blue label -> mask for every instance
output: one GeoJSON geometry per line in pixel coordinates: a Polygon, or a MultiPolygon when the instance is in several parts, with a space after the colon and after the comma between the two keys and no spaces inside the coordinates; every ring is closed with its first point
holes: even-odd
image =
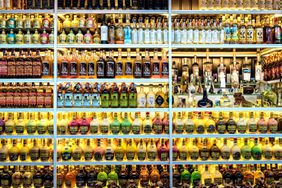
{"type": "Polygon", "coordinates": [[[72,107],[73,105],[73,100],[72,102],[73,98],[73,97],[72,93],[66,93],[65,96],[65,101],[64,99],[65,103],[65,107],[72,107]]]}
{"type": "Polygon", "coordinates": [[[87,93],[88,94],[84,94],[83,97],[83,106],[89,107],[90,105],[91,107],[91,95],[87,93]]]}
{"type": "Polygon", "coordinates": [[[95,107],[100,107],[100,95],[98,93],[94,93],[93,95],[92,93],[92,106],[95,107]]]}
{"type": "Polygon", "coordinates": [[[81,93],[77,93],[79,94],[74,94],[74,106],[77,107],[82,107],[83,104],[82,95],[81,93]]]}
{"type": "Polygon", "coordinates": [[[59,107],[63,107],[64,105],[64,94],[60,93],[59,92],[57,99],[57,106],[59,107]]]}

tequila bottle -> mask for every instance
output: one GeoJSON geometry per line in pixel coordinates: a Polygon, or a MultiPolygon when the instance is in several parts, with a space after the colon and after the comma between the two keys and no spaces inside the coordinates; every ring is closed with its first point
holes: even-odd
{"type": "Polygon", "coordinates": [[[99,129],[99,122],[97,118],[97,114],[95,113],[93,113],[93,118],[91,122],[90,123],[90,133],[93,134],[97,134],[99,129]]]}

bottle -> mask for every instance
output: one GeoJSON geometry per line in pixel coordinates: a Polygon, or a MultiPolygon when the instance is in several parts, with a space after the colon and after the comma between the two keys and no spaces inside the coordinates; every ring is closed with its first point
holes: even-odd
{"type": "Polygon", "coordinates": [[[151,78],[152,73],[151,64],[151,60],[149,55],[149,51],[145,51],[145,58],[142,65],[142,72],[143,78],[151,78]]]}
{"type": "Polygon", "coordinates": [[[237,129],[237,125],[235,121],[233,119],[233,112],[230,112],[229,114],[229,118],[226,124],[227,130],[228,133],[231,134],[235,134],[237,129]]]}
{"type": "Polygon", "coordinates": [[[247,124],[247,125],[249,129],[249,131],[248,129],[249,133],[256,133],[258,129],[257,128],[257,123],[255,119],[254,118],[254,113],[252,112],[250,112],[249,116],[249,120],[247,124]]]}
{"type": "Polygon", "coordinates": [[[112,161],[114,158],[115,152],[112,146],[112,141],[113,140],[109,139],[107,141],[107,148],[105,150],[105,160],[110,161],[112,161]]]}
{"type": "Polygon", "coordinates": [[[134,83],[131,83],[129,87],[129,94],[128,98],[129,96],[128,103],[128,107],[132,108],[136,108],[137,106],[137,91],[136,87],[134,83]]]}
{"type": "Polygon", "coordinates": [[[128,114],[129,113],[125,112],[123,120],[121,123],[121,132],[124,134],[128,134],[130,133],[132,128],[132,124],[130,120],[129,119],[128,114]]]}
{"type": "Polygon", "coordinates": [[[243,159],[248,160],[250,160],[252,158],[251,149],[251,148],[248,143],[248,139],[245,138],[244,141],[244,145],[242,146],[241,151],[243,159]]]}
{"type": "Polygon", "coordinates": [[[273,27],[274,31],[274,37],[273,41],[274,39],[274,44],[281,44],[282,42],[282,34],[281,21],[279,26],[279,22],[277,18],[274,18],[274,27],[273,25],[274,29],[273,27]]]}
{"type": "Polygon", "coordinates": [[[224,137],[224,142],[222,147],[221,148],[221,155],[222,159],[227,160],[229,160],[231,154],[231,150],[227,143],[227,139],[225,138],[224,137]]]}
{"type": "Polygon", "coordinates": [[[49,154],[50,156],[50,152],[48,148],[47,149],[46,141],[44,138],[42,141],[41,147],[42,146],[39,150],[39,159],[42,161],[48,161],[50,157],[49,154]]]}
{"type": "Polygon", "coordinates": [[[152,127],[155,134],[162,134],[163,132],[163,126],[162,122],[160,118],[160,114],[158,113],[157,112],[155,118],[154,118],[152,123],[153,127],[152,127]]]}
{"type": "Polygon", "coordinates": [[[274,119],[274,115],[273,112],[270,112],[270,116],[267,123],[267,126],[269,130],[269,132],[274,134],[277,133],[278,129],[278,122],[274,119]]]}
{"type": "Polygon", "coordinates": [[[135,159],[136,152],[136,148],[135,144],[132,143],[132,139],[131,138],[128,142],[126,149],[126,156],[127,160],[131,161],[135,159]]]}
{"type": "Polygon", "coordinates": [[[201,160],[205,161],[209,159],[210,155],[209,149],[207,145],[207,139],[204,139],[203,142],[202,146],[199,151],[199,155],[201,159],[201,160]]]}
{"type": "Polygon", "coordinates": [[[110,105],[112,108],[116,108],[119,107],[119,89],[116,83],[113,83],[111,88],[110,89],[110,105]]]}
{"type": "Polygon", "coordinates": [[[5,162],[7,160],[8,156],[8,155],[7,140],[3,139],[1,141],[2,147],[0,149],[0,160],[1,162],[5,162]]]}
{"type": "Polygon", "coordinates": [[[152,68],[151,67],[152,71],[152,74],[151,78],[161,78],[161,67],[160,63],[161,64],[158,58],[158,53],[156,49],[154,52],[154,56],[151,62],[152,68]]]}
{"type": "Polygon", "coordinates": [[[97,146],[94,150],[94,151],[93,155],[94,153],[94,159],[97,161],[99,161],[103,160],[104,154],[105,156],[105,151],[104,149],[101,145],[101,141],[99,138],[97,141],[97,146]]]}
{"type": "Polygon", "coordinates": [[[139,49],[136,49],[136,60],[134,61],[133,68],[133,74],[134,78],[142,78],[142,57],[141,57],[139,49]]]}
{"type": "Polygon", "coordinates": [[[145,134],[149,134],[152,133],[152,129],[153,129],[152,125],[152,121],[150,117],[150,113],[148,112],[146,112],[146,117],[142,124],[143,129],[143,133],[145,134]]]}
{"type": "Polygon", "coordinates": [[[195,120],[195,125],[196,131],[198,134],[202,134],[205,133],[205,126],[204,121],[203,121],[201,112],[198,112],[198,117],[196,121],[195,120]]]}
{"type": "Polygon", "coordinates": [[[85,161],[89,161],[92,160],[94,153],[93,154],[93,149],[90,144],[91,144],[90,141],[90,139],[87,139],[85,148],[83,150],[83,154],[85,161]]]}
{"type": "Polygon", "coordinates": [[[90,128],[90,124],[88,120],[86,118],[86,113],[84,112],[82,116],[82,119],[81,119],[79,127],[80,131],[81,134],[84,135],[88,133],[90,128]]]}
{"type": "Polygon", "coordinates": [[[121,129],[121,124],[119,120],[118,121],[118,117],[117,113],[114,113],[114,117],[113,120],[110,125],[110,129],[113,135],[114,134],[119,134],[121,129]]]}
{"type": "Polygon", "coordinates": [[[115,32],[115,36],[116,44],[124,44],[124,35],[125,35],[123,27],[122,18],[123,17],[119,17],[117,27],[116,25],[115,32]]]}
{"type": "Polygon", "coordinates": [[[18,120],[15,126],[15,130],[17,134],[23,134],[25,129],[25,125],[24,114],[20,112],[18,116],[18,120]]]}
{"type": "Polygon", "coordinates": [[[159,146],[157,151],[159,160],[162,161],[167,161],[169,156],[169,152],[164,140],[165,139],[161,139],[161,143],[160,146],[159,146]]]}
{"type": "Polygon", "coordinates": [[[146,158],[147,153],[146,152],[146,147],[144,142],[143,139],[141,139],[137,146],[137,159],[140,161],[144,161],[146,158]]]}
{"type": "Polygon", "coordinates": [[[106,23],[105,18],[102,20],[102,24],[100,28],[101,38],[101,44],[108,44],[108,27],[106,23]]]}
{"type": "Polygon", "coordinates": [[[127,58],[125,62],[124,69],[125,69],[124,74],[125,78],[132,78],[133,76],[133,62],[131,58],[131,53],[130,49],[127,49],[127,58]]]}
{"type": "Polygon", "coordinates": [[[132,133],[135,134],[140,134],[142,129],[142,122],[140,118],[140,113],[135,112],[135,117],[132,123],[132,133]]]}
{"type": "Polygon", "coordinates": [[[205,88],[203,91],[203,97],[202,99],[198,101],[198,105],[196,106],[203,108],[209,108],[213,107],[213,102],[209,99],[208,98],[207,91],[205,88]]]}
{"type": "Polygon", "coordinates": [[[226,132],[226,121],[224,120],[222,112],[219,112],[219,117],[217,122],[216,123],[216,129],[219,134],[225,134],[226,132]]]}
{"type": "Polygon", "coordinates": [[[122,140],[120,139],[118,139],[118,143],[117,147],[116,147],[114,152],[115,154],[115,159],[118,161],[122,161],[124,158],[125,153],[124,149],[122,145],[122,140]]]}
{"type": "Polygon", "coordinates": [[[151,139],[148,144],[147,147],[147,151],[146,149],[147,153],[147,156],[149,161],[155,161],[157,157],[158,153],[156,145],[153,140],[154,139],[151,139]]]}
{"type": "Polygon", "coordinates": [[[97,104],[96,103],[97,107],[108,108],[110,105],[110,98],[109,100],[110,96],[109,89],[107,88],[107,84],[105,83],[103,84],[102,84],[100,88],[100,92],[97,91],[97,93],[100,93],[100,103],[98,103],[98,97],[96,97],[97,103],[97,104]],[[98,104],[99,104],[101,105],[98,106],[98,104]]]}
{"type": "Polygon", "coordinates": [[[263,143],[262,150],[262,154],[263,158],[268,159],[266,160],[271,160],[273,156],[273,153],[272,148],[269,144],[269,142],[268,138],[265,138],[263,143]]]}
{"type": "Polygon", "coordinates": [[[126,22],[123,28],[124,32],[124,44],[131,44],[132,42],[132,29],[130,25],[130,21],[129,18],[126,18],[126,22]]]}
{"type": "Polygon", "coordinates": [[[180,134],[183,133],[184,129],[184,122],[182,121],[181,112],[178,112],[177,114],[177,118],[175,120],[173,124],[174,124],[173,127],[174,125],[174,130],[176,134],[180,134]]]}
{"type": "Polygon", "coordinates": [[[213,142],[213,144],[211,148],[210,149],[210,156],[212,160],[219,160],[220,156],[220,152],[221,152],[219,148],[216,143],[217,140],[215,139],[213,142]]]}
{"type": "Polygon", "coordinates": [[[113,58],[113,53],[114,52],[110,51],[108,60],[106,61],[105,72],[105,77],[108,78],[115,78],[115,62],[113,58]]]}
{"type": "Polygon", "coordinates": [[[237,144],[237,140],[238,139],[234,138],[234,143],[231,149],[231,153],[233,158],[233,160],[240,160],[241,158],[241,150],[239,146],[237,144]]]}
{"type": "Polygon", "coordinates": [[[201,174],[198,170],[197,166],[195,166],[194,170],[191,175],[191,181],[193,186],[199,186],[199,185],[201,182],[202,177],[201,174]]]}
{"type": "Polygon", "coordinates": [[[275,144],[272,149],[273,150],[274,158],[277,160],[281,160],[282,158],[282,140],[281,138],[277,139],[276,137],[275,142],[275,144]]]}
{"type": "Polygon", "coordinates": [[[70,122],[68,126],[68,130],[69,134],[74,135],[78,133],[79,131],[79,123],[77,121],[77,117],[75,112],[74,111],[72,121],[70,122]]]}
{"type": "Polygon", "coordinates": [[[258,132],[262,134],[268,133],[267,132],[268,130],[267,123],[264,118],[264,112],[261,112],[260,114],[260,118],[257,123],[258,132]]]}
{"type": "Polygon", "coordinates": [[[103,134],[108,134],[109,129],[110,125],[110,124],[108,120],[107,114],[105,111],[103,114],[103,119],[101,123],[100,122],[99,132],[103,134]]]}
{"type": "Polygon", "coordinates": [[[39,148],[37,144],[37,140],[35,138],[33,141],[33,146],[30,148],[29,153],[30,159],[31,161],[35,161],[39,160],[40,157],[39,152],[39,148]]]}
{"type": "Polygon", "coordinates": [[[116,61],[114,62],[116,63],[115,68],[115,78],[123,78],[125,75],[124,63],[122,57],[122,50],[120,49],[118,49],[118,57],[116,61]]]}
{"type": "Polygon", "coordinates": [[[120,107],[125,108],[127,108],[129,103],[129,99],[128,101],[129,95],[128,88],[125,83],[122,83],[121,85],[120,92],[120,96],[119,100],[120,104],[120,107]]]}
{"type": "Polygon", "coordinates": [[[205,171],[204,171],[202,176],[203,176],[202,180],[202,184],[205,186],[211,186],[212,184],[212,175],[209,171],[209,166],[207,165],[205,165],[205,171]]]}
{"type": "Polygon", "coordinates": [[[189,151],[189,155],[191,160],[198,160],[199,156],[199,148],[197,146],[197,138],[196,138],[194,139],[193,139],[192,143],[192,147],[187,151],[189,151]]]}
{"type": "Polygon", "coordinates": [[[262,156],[262,149],[260,145],[259,143],[258,145],[258,140],[259,139],[255,138],[254,145],[251,150],[252,156],[254,160],[261,160],[262,156]]]}
{"type": "MultiPolygon", "coordinates": [[[[163,85],[161,84],[159,84],[159,88],[155,96],[155,107],[158,108],[163,108],[164,106],[164,101],[165,103],[164,98],[164,92],[162,90],[163,85]]],[[[147,99],[149,94],[151,95],[151,93],[150,89],[148,94],[147,95],[147,99]]],[[[147,101],[149,105],[150,102],[151,101],[147,101]]]]}
{"type": "Polygon", "coordinates": [[[146,99],[146,95],[144,91],[144,87],[143,84],[140,84],[140,90],[137,94],[137,107],[140,108],[145,108],[146,106],[147,101],[146,99]]]}

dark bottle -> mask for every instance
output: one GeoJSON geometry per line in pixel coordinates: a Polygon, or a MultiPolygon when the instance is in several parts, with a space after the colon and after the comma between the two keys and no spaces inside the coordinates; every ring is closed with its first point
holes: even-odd
{"type": "Polygon", "coordinates": [[[44,8],[49,9],[50,5],[50,1],[48,0],[42,0],[42,8],[44,9],[46,9],[44,8]]]}
{"type": "Polygon", "coordinates": [[[230,134],[234,134],[236,133],[237,125],[234,119],[233,118],[233,112],[230,112],[229,114],[229,118],[226,124],[226,128],[228,133],[230,134]]]}
{"type": "Polygon", "coordinates": [[[146,4],[146,0],[139,0],[139,8],[137,8],[141,10],[145,9],[146,4]]]}
{"type": "Polygon", "coordinates": [[[271,44],[273,43],[273,28],[270,26],[269,19],[267,19],[266,23],[263,29],[263,31],[264,43],[271,44]]]}
{"type": "Polygon", "coordinates": [[[116,83],[113,83],[111,88],[110,95],[110,103],[112,108],[116,108],[119,107],[119,89],[116,83]]]}
{"type": "Polygon", "coordinates": [[[209,108],[213,107],[213,103],[209,98],[208,100],[208,96],[206,88],[205,87],[203,93],[203,97],[202,99],[198,101],[198,107],[203,108],[209,108]]]}
{"type": "Polygon", "coordinates": [[[106,62],[105,73],[106,71],[105,76],[107,78],[114,78],[115,76],[115,62],[113,57],[113,53],[114,52],[110,51],[109,57],[107,61],[106,62]]]}
{"type": "Polygon", "coordinates": [[[134,185],[138,185],[139,179],[139,174],[137,170],[136,165],[133,165],[130,171],[129,177],[129,181],[130,180],[136,184],[134,185]]]}
{"type": "Polygon", "coordinates": [[[72,5],[71,0],[65,0],[65,6],[64,4],[65,8],[66,9],[70,9],[71,7],[71,3],[72,5]]]}
{"type": "Polygon", "coordinates": [[[230,168],[226,169],[225,170],[223,173],[223,179],[224,185],[229,185],[233,183],[233,177],[234,179],[232,169],[228,169],[230,168]]]}
{"type": "Polygon", "coordinates": [[[56,1],[58,2],[58,8],[60,9],[64,9],[65,8],[64,4],[64,0],[60,0],[56,1]]]}
{"type": "Polygon", "coordinates": [[[110,7],[109,5],[110,9],[115,9],[115,0],[110,0],[110,7]]]}
{"type": "Polygon", "coordinates": [[[27,10],[28,9],[35,9],[33,0],[27,0],[26,3],[27,10]]]}
{"type": "Polygon", "coordinates": [[[139,0],[132,0],[132,9],[137,10],[139,7],[139,0]]]}
{"type": "Polygon", "coordinates": [[[73,0],[72,3],[72,7],[73,9],[77,9],[78,7],[78,0],[73,0]]]}
{"type": "Polygon", "coordinates": [[[87,9],[92,9],[93,7],[93,0],[87,0],[87,9]]]}
{"type": "Polygon", "coordinates": [[[134,61],[133,68],[133,74],[134,78],[141,78],[142,76],[142,57],[140,55],[139,49],[137,49],[136,52],[136,60],[134,61]]]}
{"type": "Polygon", "coordinates": [[[119,9],[123,9],[123,0],[118,0],[118,4],[117,8],[119,9]]]}
{"type": "Polygon", "coordinates": [[[146,9],[147,9],[151,10],[154,9],[154,4],[153,0],[146,0],[146,9]]]}
{"type": "Polygon", "coordinates": [[[0,135],[2,135],[4,133],[5,129],[5,122],[3,118],[3,114],[1,112],[0,115],[0,135]]]}
{"type": "Polygon", "coordinates": [[[109,8],[108,4],[108,0],[102,0],[102,9],[108,9],[109,8]]]}
{"type": "Polygon", "coordinates": [[[282,42],[282,31],[281,27],[278,22],[278,18],[274,18],[274,43],[277,44],[281,44],[282,42]]]}
{"type": "Polygon", "coordinates": [[[162,0],[155,0],[154,3],[154,9],[157,10],[161,9],[162,0]]]}
{"type": "Polygon", "coordinates": [[[111,44],[115,44],[116,43],[115,38],[115,28],[114,21],[115,20],[111,19],[110,24],[108,28],[109,35],[108,33],[109,37],[107,38],[109,39],[108,43],[111,44]]]}
{"type": "Polygon", "coordinates": [[[208,147],[207,146],[207,139],[205,139],[204,138],[203,145],[199,151],[200,158],[204,161],[209,159],[209,156],[210,152],[208,147]]]}
{"type": "Polygon", "coordinates": [[[88,187],[95,187],[97,177],[97,173],[93,167],[91,165],[90,170],[87,174],[87,180],[86,178],[87,186],[88,187]]]}
{"type": "Polygon", "coordinates": [[[173,169],[173,187],[179,187],[181,174],[179,173],[178,166],[175,166],[173,169]]]}
{"type": "Polygon", "coordinates": [[[125,0],[125,9],[130,9],[131,7],[131,0],[125,0]]]}
{"type": "Polygon", "coordinates": [[[36,0],[34,1],[35,5],[35,9],[41,9],[42,7],[41,0],[36,0]]]}
{"type": "Polygon", "coordinates": [[[55,4],[54,0],[50,0],[49,2],[49,6],[48,9],[54,9],[54,2],[55,4]]]}
{"type": "Polygon", "coordinates": [[[105,76],[105,67],[106,69],[105,65],[106,63],[104,57],[105,56],[103,52],[101,50],[100,54],[100,58],[96,63],[96,72],[97,78],[104,78],[105,76]]]}
{"type": "Polygon", "coordinates": [[[80,0],[79,4],[80,2],[79,7],[81,9],[85,9],[85,0],[80,0]]]}
{"type": "Polygon", "coordinates": [[[244,184],[243,185],[244,175],[242,173],[241,168],[239,169],[235,169],[234,176],[234,180],[235,186],[241,187],[245,187],[243,186],[244,184]]]}
{"type": "Polygon", "coordinates": [[[80,166],[79,171],[76,176],[76,185],[78,188],[82,188],[86,186],[86,174],[82,166],[80,166]]]}
{"type": "Polygon", "coordinates": [[[49,169],[47,168],[49,167],[44,168],[46,169],[44,173],[43,182],[44,180],[43,186],[44,184],[44,188],[52,188],[54,187],[53,182],[53,171],[49,169]]]}
{"type": "Polygon", "coordinates": [[[168,1],[164,0],[163,1],[162,9],[164,10],[168,10],[168,1]]]}
{"type": "Polygon", "coordinates": [[[133,84],[135,83],[131,83],[129,89],[129,107],[134,108],[138,107],[137,106],[137,90],[135,85],[133,84]]]}
{"type": "Polygon", "coordinates": [[[94,9],[98,10],[101,9],[100,0],[94,0],[94,9]]]}
{"type": "Polygon", "coordinates": [[[128,173],[125,165],[122,165],[119,175],[119,185],[122,187],[126,187],[128,179],[128,173]]]}
{"type": "Polygon", "coordinates": [[[33,179],[34,185],[35,188],[41,188],[43,185],[43,174],[42,174],[43,172],[39,169],[37,169],[33,175],[33,179]]]}
{"type": "Polygon", "coordinates": [[[120,100],[120,107],[125,108],[129,107],[128,106],[128,96],[129,98],[128,93],[128,89],[125,83],[122,83],[120,90],[120,97],[119,102],[120,100]]]}
{"type": "Polygon", "coordinates": [[[218,160],[220,158],[221,152],[219,148],[216,144],[216,139],[215,139],[213,144],[211,148],[210,149],[210,156],[212,160],[218,160]]]}
{"type": "Polygon", "coordinates": [[[4,166],[4,169],[2,173],[1,174],[1,178],[0,183],[1,181],[1,187],[6,188],[11,187],[12,179],[11,175],[8,169],[8,166],[4,166]]]}
{"type": "Polygon", "coordinates": [[[147,50],[145,53],[145,58],[142,64],[142,72],[143,78],[151,78],[152,71],[151,68],[151,62],[150,58],[149,53],[147,50]]]}

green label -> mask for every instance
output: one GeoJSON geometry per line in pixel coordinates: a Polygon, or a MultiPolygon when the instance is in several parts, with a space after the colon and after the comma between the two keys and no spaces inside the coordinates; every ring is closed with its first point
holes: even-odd
{"type": "Polygon", "coordinates": [[[100,132],[103,134],[107,134],[109,130],[109,129],[108,125],[101,125],[100,128],[100,132]]]}
{"type": "Polygon", "coordinates": [[[82,154],[81,152],[73,152],[72,157],[73,155],[73,160],[77,161],[80,160],[81,160],[82,154]]]}
{"type": "Polygon", "coordinates": [[[145,160],[146,156],[146,152],[137,152],[137,154],[138,160],[142,160],[141,161],[145,160]]]}
{"type": "Polygon", "coordinates": [[[151,152],[153,151],[150,152],[149,150],[148,155],[148,159],[152,161],[155,160],[157,155],[156,152],[151,152]]]}
{"type": "Polygon", "coordinates": [[[177,124],[179,125],[176,125],[175,131],[178,135],[179,134],[183,133],[184,125],[182,124],[177,124]]]}
{"type": "Polygon", "coordinates": [[[94,134],[98,133],[98,127],[96,126],[90,126],[90,131],[93,135],[94,134]]]}

